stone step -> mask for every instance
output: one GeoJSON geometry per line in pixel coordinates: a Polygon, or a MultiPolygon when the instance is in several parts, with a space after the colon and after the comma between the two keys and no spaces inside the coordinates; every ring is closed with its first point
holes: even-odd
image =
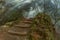
{"type": "Polygon", "coordinates": [[[24,18],[23,20],[33,21],[32,20],[32,18],[28,19],[24,18]]]}
{"type": "Polygon", "coordinates": [[[29,21],[21,21],[21,23],[25,23],[30,24],[33,22],[29,21]]]}
{"type": "Polygon", "coordinates": [[[25,32],[26,33],[22,32],[23,33],[19,32],[16,32],[10,31],[9,34],[16,35],[24,36],[28,34],[25,32]]]}
{"type": "Polygon", "coordinates": [[[8,33],[12,34],[21,35],[27,35],[28,31],[29,33],[29,28],[21,28],[15,27],[17,28],[13,27],[9,30],[8,29],[8,33]]]}
{"type": "Polygon", "coordinates": [[[26,23],[31,24],[32,23],[32,19],[25,19],[19,22],[22,23],[26,23]]]}
{"type": "Polygon", "coordinates": [[[19,23],[21,24],[14,25],[15,27],[24,28],[30,28],[30,26],[31,24],[19,23]]]}

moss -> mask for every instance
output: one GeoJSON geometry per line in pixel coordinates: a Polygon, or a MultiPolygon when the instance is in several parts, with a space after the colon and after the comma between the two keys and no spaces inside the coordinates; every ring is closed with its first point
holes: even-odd
{"type": "MultiPolygon", "coordinates": [[[[40,13],[33,19],[32,23],[33,22],[31,26],[31,30],[30,33],[33,33],[36,32],[36,35],[35,36],[39,35],[39,37],[37,39],[35,38],[36,40],[54,40],[54,33],[52,31],[55,31],[53,29],[54,26],[52,26],[53,25],[51,21],[51,19],[49,15],[42,13],[40,14],[40,13]],[[52,30],[50,31],[50,30],[52,30]]],[[[29,36],[31,37],[31,40],[33,40],[34,39],[34,37],[32,37],[32,35],[29,36]]],[[[34,34],[33,34],[34,35],[34,34]]]]}

